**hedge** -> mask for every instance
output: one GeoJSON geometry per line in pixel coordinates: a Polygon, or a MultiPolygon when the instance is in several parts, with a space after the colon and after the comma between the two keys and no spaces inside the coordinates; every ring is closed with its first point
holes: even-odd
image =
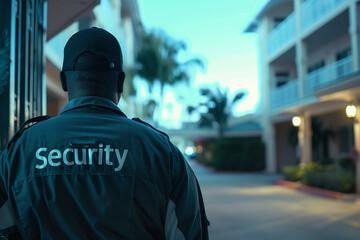
{"type": "Polygon", "coordinates": [[[197,159],[201,162],[218,170],[247,171],[262,171],[265,167],[265,147],[260,138],[253,137],[251,138],[234,138],[212,139],[203,140],[200,144],[199,142],[198,145],[202,145],[203,149],[203,152],[197,155],[197,159]]]}
{"type": "Polygon", "coordinates": [[[287,166],[283,168],[283,173],[286,180],[291,181],[297,181],[303,184],[310,186],[346,193],[355,193],[355,175],[354,171],[345,170],[341,169],[336,169],[331,165],[322,165],[314,163],[310,163],[304,167],[296,166],[287,166]]]}

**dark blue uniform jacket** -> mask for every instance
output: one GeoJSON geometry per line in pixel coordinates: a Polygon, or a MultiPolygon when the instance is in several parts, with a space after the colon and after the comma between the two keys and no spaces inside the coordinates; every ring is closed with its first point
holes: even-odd
{"type": "Polygon", "coordinates": [[[127,118],[112,101],[98,97],[83,97],[71,100],[58,117],[37,123],[26,130],[15,140],[11,141],[1,156],[0,163],[0,206],[8,199],[15,214],[19,230],[24,239],[137,239],[141,240],[154,239],[207,239],[207,222],[200,190],[195,176],[180,152],[169,140],[167,136],[147,126],[127,118]]]}

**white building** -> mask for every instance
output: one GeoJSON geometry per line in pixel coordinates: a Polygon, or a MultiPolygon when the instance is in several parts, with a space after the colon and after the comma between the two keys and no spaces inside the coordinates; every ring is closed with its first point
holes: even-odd
{"type": "MultiPolygon", "coordinates": [[[[263,136],[267,149],[267,172],[278,172],[282,166],[296,164],[298,158],[302,164],[313,161],[315,157],[325,157],[335,159],[335,165],[338,159],[351,156],[351,150],[353,145],[360,154],[360,132],[357,121],[347,118],[345,108],[348,103],[360,104],[360,1],[353,0],[271,0],[262,9],[244,31],[258,33],[260,51],[260,74],[261,98],[263,119],[262,123],[264,131],[263,136]],[[294,115],[299,115],[302,121],[299,130],[298,138],[299,146],[298,151],[290,143],[289,138],[293,127],[291,121],[294,115]],[[314,130],[319,130],[323,133],[315,152],[312,151],[312,121],[318,125],[314,130]]],[[[358,158],[358,174],[360,166],[358,158]]]]}

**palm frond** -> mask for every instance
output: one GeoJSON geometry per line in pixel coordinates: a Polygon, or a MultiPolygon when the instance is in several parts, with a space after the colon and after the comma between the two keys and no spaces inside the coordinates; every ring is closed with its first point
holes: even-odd
{"type": "Polygon", "coordinates": [[[137,75],[147,80],[151,86],[152,86],[155,81],[159,81],[161,86],[161,94],[166,84],[171,85],[183,81],[188,81],[190,77],[189,73],[189,67],[196,65],[202,66],[202,63],[200,59],[190,59],[183,63],[178,60],[179,51],[186,50],[186,44],[182,41],[176,41],[166,35],[164,31],[155,30],[147,32],[148,31],[143,30],[142,35],[142,40],[136,56],[136,63],[140,66],[137,75]]]}
{"type": "Polygon", "coordinates": [[[221,136],[227,124],[228,120],[231,115],[231,110],[235,102],[240,101],[245,96],[246,92],[242,91],[235,95],[232,101],[229,101],[228,89],[221,89],[219,86],[214,89],[206,88],[202,88],[199,90],[201,95],[205,96],[209,99],[205,104],[208,108],[207,112],[201,115],[199,126],[207,126],[211,125],[217,127],[220,137],[221,136]]]}

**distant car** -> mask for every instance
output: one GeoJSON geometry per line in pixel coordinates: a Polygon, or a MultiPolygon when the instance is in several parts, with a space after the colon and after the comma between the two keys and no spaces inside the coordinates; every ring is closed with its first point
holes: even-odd
{"type": "Polygon", "coordinates": [[[192,145],[190,146],[186,146],[184,147],[184,151],[183,151],[186,158],[189,159],[194,159],[196,155],[197,151],[196,152],[196,147],[192,145]]]}

